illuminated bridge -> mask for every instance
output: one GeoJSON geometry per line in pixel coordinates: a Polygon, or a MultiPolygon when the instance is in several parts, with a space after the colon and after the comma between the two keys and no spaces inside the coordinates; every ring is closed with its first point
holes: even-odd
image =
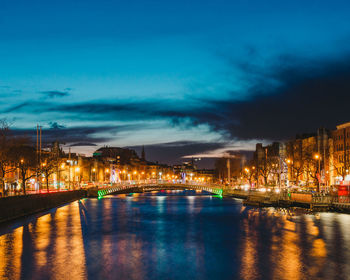
{"type": "Polygon", "coordinates": [[[136,192],[141,192],[165,190],[195,190],[206,191],[213,194],[221,196],[223,195],[223,189],[219,185],[209,184],[194,184],[188,183],[184,184],[180,183],[166,183],[161,182],[157,183],[151,183],[129,184],[114,184],[108,187],[98,188],[92,188],[88,189],[88,197],[96,197],[100,198],[106,195],[112,194],[116,194],[136,192]]]}

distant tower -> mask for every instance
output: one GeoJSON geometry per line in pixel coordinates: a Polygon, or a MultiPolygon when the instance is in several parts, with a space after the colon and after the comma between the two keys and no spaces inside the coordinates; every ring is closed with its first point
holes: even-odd
{"type": "Polygon", "coordinates": [[[142,149],[141,158],[144,162],[146,160],[145,157],[145,150],[143,145],[142,149]]]}

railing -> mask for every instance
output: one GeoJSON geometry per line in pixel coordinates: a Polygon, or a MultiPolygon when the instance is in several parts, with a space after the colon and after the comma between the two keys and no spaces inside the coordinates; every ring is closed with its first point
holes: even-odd
{"type": "Polygon", "coordinates": [[[176,183],[166,180],[141,180],[139,181],[132,181],[122,182],[109,185],[111,186],[106,186],[91,188],[97,191],[99,197],[115,192],[121,191],[133,188],[152,188],[157,187],[157,188],[177,186],[183,188],[189,188],[194,189],[203,190],[222,196],[224,191],[217,185],[214,186],[211,184],[196,182],[190,182],[186,183],[174,182],[176,183]]]}
{"type": "Polygon", "coordinates": [[[326,194],[322,194],[314,193],[312,196],[312,203],[316,203],[331,204],[333,200],[331,195],[326,194]]]}

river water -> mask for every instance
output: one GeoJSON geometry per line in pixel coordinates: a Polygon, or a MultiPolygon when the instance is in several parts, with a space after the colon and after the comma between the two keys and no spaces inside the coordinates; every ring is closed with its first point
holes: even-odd
{"type": "Polygon", "coordinates": [[[100,199],[85,199],[71,203],[59,208],[0,226],[0,279],[252,279],[350,279],[350,215],[331,213],[324,213],[313,215],[273,209],[257,209],[243,206],[240,200],[229,198],[222,198],[189,191],[169,191],[140,194],[111,196],[100,199]]]}

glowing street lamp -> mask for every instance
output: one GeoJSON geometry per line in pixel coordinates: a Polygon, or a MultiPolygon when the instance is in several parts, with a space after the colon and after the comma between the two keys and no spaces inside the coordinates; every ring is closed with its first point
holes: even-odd
{"type": "Polygon", "coordinates": [[[319,154],[315,154],[315,158],[318,162],[318,177],[319,175],[318,180],[318,192],[320,189],[320,161],[321,163],[320,159],[320,155],[319,154]]]}
{"type": "Polygon", "coordinates": [[[107,179],[107,177],[110,171],[107,167],[105,170],[104,178],[105,176],[104,181],[108,180],[107,179]]]}
{"type": "Polygon", "coordinates": [[[96,176],[95,172],[96,174],[96,170],[97,169],[93,168],[91,170],[91,176],[90,180],[94,182],[95,180],[96,182],[96,176]]]}

